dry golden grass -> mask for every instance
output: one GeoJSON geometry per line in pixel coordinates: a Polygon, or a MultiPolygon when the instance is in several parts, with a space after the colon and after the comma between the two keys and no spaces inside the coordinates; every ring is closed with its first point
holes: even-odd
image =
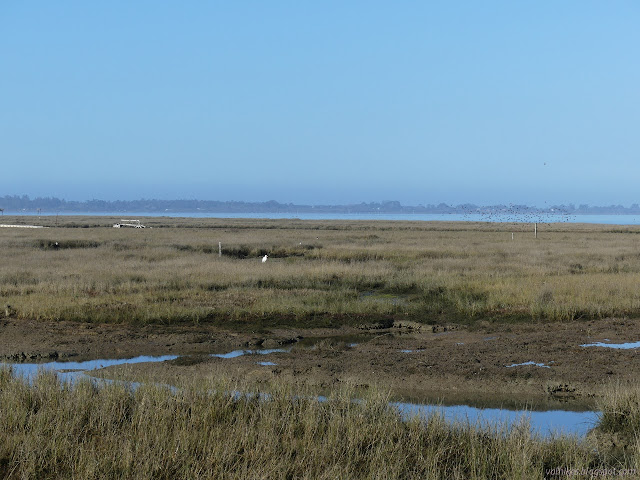
{"type": "MultiPolygon", "coordinates": [[[[305,326],[374,321],[387,318],[407,318],[432,324],[443,320],[472,322],[478,318],[503,320],[599,318],[609,316],[636,316],[640,314],[640,228],[562,224],[540,227],[537,240],[527,225],[418,222],[201,219],[144,219],[151,229],[112,229],[113,219],[101,218],[60,217],[58,227],[40,230],[0,228],[0,250],[4,256],[0,273],[0,297],[18,317],[63,320],[122,322],[215,322],[233,327],[290,324],[305,326]],[[218,242],[222,242],[223,256],[218,257],[218,242]],[[271,255],[265,264],[259,260],[263,254],[271,255]]],[[[5,218],[7,224],[20,220],[5,218]]]]}
{"type": "Polygon", "coordinates": [[[273,385],[268,399],[252,395],[229,395],[233,391],[243,391],[243,385],[213,378],[198,385],[185,384],[179,391],[147,383],[133,391],[120,384],[109,384],[98,387],[87,381],[71,386],[60,384],[52,374],[41,374],[32,385],[12,377],[7,370],[0,370],[0,477],[10,479],[59,479],[114,478],[195,479],[199,478],[258,479],[304,478],[315,479],[351,478],[462,479],[542,479],[549,470],[556,468],[632,468],[633,457],[619,459],[609,456],[606,462],[588,445],[574,438],[564,437],[543,440],[532,435],[526,423],[513,426],[478,427],[467,423],[449,424],[437,413],[426,419],[405,421],[389,406],[387,395],[372,391],[360,402],[353,402],[353,390],[347,387],[333,392],[325,403],[281,383],[273,385]]]}

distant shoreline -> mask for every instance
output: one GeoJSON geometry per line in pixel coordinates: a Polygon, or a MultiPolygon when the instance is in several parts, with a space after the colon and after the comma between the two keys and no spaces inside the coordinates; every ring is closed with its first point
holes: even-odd
{"type": "Polygon", "coordinates": [[[40,197],[32,199],[28,196],[9,196],[0,197],[0,210],[5,215],[38,214],[98,214],[103,215],[118,214],[147,214],[175,216],[182,214],[205,214],[211,216],[215,214],[236,214],[249,215],[268,214],[291,215],[321,214],[344,215],[383,215],[479,215],[490,216],[494,215],[539,217],[541,222],[547,216],[596,215],[640,215],[640,205],[635,203],[630,206],[616,205],[598,206],[567,204],[552,205],[543,208],[521,204],[499,204],[486,206],[467,203],[455,205],[449,205],[445,203],[409,206],[402,204],[398,201],[388,201],[338,205],[299,205],[291,203],[281,203],[274,200],[262,202],[200,200],[165,200],[151,199],[107,201],[103,200],[69,201],[52,197],[40,197]]]}

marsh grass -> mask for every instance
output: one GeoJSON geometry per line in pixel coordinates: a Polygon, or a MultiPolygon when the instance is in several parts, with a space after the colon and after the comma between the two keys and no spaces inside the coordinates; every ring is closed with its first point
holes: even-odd
{"type": "Polygon", "coordinates": [[[285,383],[272,383],[268,397],[253,394],[231,395],[227,392],[249,391],[243,384],[220,378],[194,384],[185,381],[178,391],[148,383],[132,390],[119,383],[97,386],[88,381],[81,381],[73,385],[61,384],[53,374],[41,373],[31,384],[13,377],[7,369],[0,369],[0,476],[7,479],[76,478],[154,478],[158,479],[203,478],[314,478],[543,479],[547,470],[558,467],[582,469],[607,466],[592,448],[572,437],[541,439],[532,434],[527,423],[486,427],[465,423],[449,424],[437,413],[424,420],[416,418],[406,421],[388,404],[388,395],[370,390],[359,402],[353,402],[354,390],[347,386],[333,391],[324,403],[301,391],[295,391],[285,383]]]}
{"type": "Polygon", "coordinates": [[[600,429],[605,432],[615,432],[623,434],[631,438],[640,437],[640,386],[636,385],[631,387],[622,387],[618,385],[613,388],[606,390],[604,395],[599,403],[599,407],[602,413],[599,425],[600,429]]]}
{"type": "Polygon", "coordinates": [[[524,225],[406,222],[203,219],[143,219],[153,229],[110,229],[111,219],[61,218],[59,227],[43,230],[1,229],[0,242],[3,260],[0,270],[0,301],[11,305],[18,318],[143,323],[212,322],[234,327],[285,324],[304,326],[352,324],[391,318],[410,319],[426,323],[453,321],[472,323],[479,319],[506,321],[547,320],[551,321],[640,315],[640,237],[637,228],[573,225],[556,225],[540,228],[537,241],[524,225]],[[264,254],[270,255],[266,264],[259,260],[264,254]],[[218,257],[218,242],[222,243],[222,256],[218,257]]]}

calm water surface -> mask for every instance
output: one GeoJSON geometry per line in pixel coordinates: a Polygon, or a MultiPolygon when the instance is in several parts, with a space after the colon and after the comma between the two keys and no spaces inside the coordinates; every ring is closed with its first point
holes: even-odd
{"type": "MultiPolygon", "coordinates": [[[[544,214],[536,215],[527,215],[467,214],[379,214],[286,213],[229,213],[221,212],[217,213],[171,212],[98,212],[60,213],[61,216],[105,216],[123,218],[139,216],[144,217],[175,217],[198,218],[236,218],[322,220],[386,220],[409,221],[449,221],[472,222],[523,223],[577,223],[627,225],[640,225],[640,215],[548,215],[544,214]]],[[[39,215],[36,213],[26,212],[18,214],[30,217],[46,216],[51,217],[57,214],[49,213],[39,215]]],[[[17,214],[12,212],[5,212],[6,216],[17,214]]]]}

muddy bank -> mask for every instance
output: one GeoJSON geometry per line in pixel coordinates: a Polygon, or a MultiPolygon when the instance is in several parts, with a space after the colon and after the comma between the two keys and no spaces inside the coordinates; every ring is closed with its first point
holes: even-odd
{"type": "Polygon", "coordinates": [[[238,333],[204,325],[188,326],[143,326],[77,324],[69,322],[50,323],[5,319],[0,324],[0,358],[6,362],[108,358],[120,358],[142,355],[189,355],[193,357],[163,364],[138,365],[131,367],[141,373],[178,379],[182,376],[209,375],[221,370],[260,383],[276,377],[321,389],[329,389],[343,382],[349,382],[367,388],[374,385],[392,390],[399,397],[450,401],[508,401],[515,398],[525,398],[533,402],[584,402],[596,397],[613,381],[632,382],[640,373],[640,357],[637,349],[619,350],[581,345],[595,342],[620,343],[640,340],[640,328],[634,320],[608,319],[590,322],[546,323],[519,325],[484,325],[471,331],[454,325],[435,327],[413,324],[384,328],[296,329],[273,330],[270,334],[238,333]],[[288,352],[274,352],[260,359],[255,355],[244,355],[228,358],[209,357],[209,354],[257,348],[287,348],[288,352]]]}
{"type": "Polygon", "coordinates": [[[11,318],[0,320],[0,360],[8,361],[33,360],[51,358],[81,360],[101,358],[122,358],[143,355],[163,355],[168,353],[187,354],[207,353],[217,348],[223,349],[235,347],[244,341],[237,334],[204,327],[150,325],[140,326],[62,322],[25,321],[11,318]]]}

